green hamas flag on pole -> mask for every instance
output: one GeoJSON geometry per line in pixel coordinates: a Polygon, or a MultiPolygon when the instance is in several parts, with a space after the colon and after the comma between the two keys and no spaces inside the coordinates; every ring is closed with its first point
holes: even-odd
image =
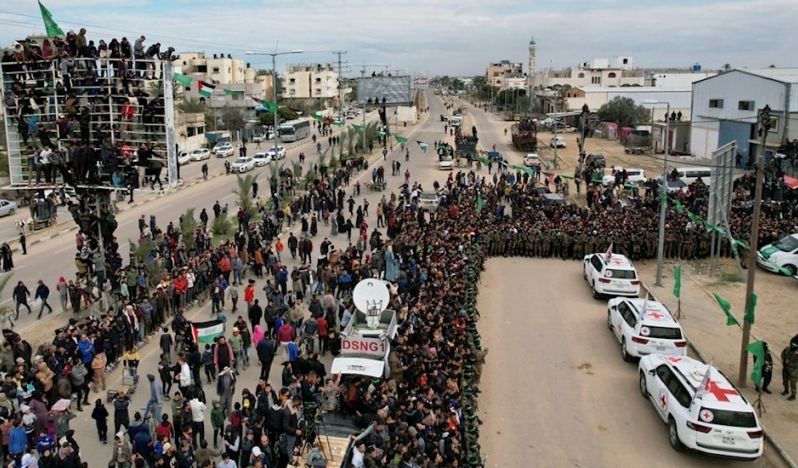
{"type": "Polygon", "coordinates": [[[716,293],[713,293],[714,297],[724,312],[727,318],[726,326],[738,325],[739,327],[739,323],[734,317],[731,313],[731,304],[726,300],[716,293]]]}
{"type": "Polygon", "coordinates": [[[234,90],[226,88],[223,88],[225,95],[243,95],[244,93],[244,91],[234,90]]]}
{"type": "Polygon", "coordinates": [[[477,195],[476,204],[476,211],[480,214],[482,210],[484,205],[484,202],[481,196],[482,195],[478,193],[477,195]]]}
{"type": "Polygon", "coordinates": [[[381,131],[380,131],[376,133],[377,136],[381,138],[386,136],[386,133],[381,131]]]}
{"type": "Polygon", "coordinates": [[[750,298],[750,303],[746,309],[744,317],[744,321],[751,324],[755,324],[755,310],[758,297],[753,291],[750,298]]]}
{"type": "Polygon", "coordinates": [[[341,121],[333,121],[332,124],[340,127],[341,126],[345,125],[345,122],[341,121]]]}
{"type": "Polygon", "coordinates": [[[38,3],[40,8],[41,15],[46,29],[46,33],[48,37],[65,36],[65,34],[55,21],[52,16],[49,10],[39,1],[38,3]]]}
{"type": "Polygon", "coordinates": [[[394,136],[397,142],[402,143],[407,143],[409,138],[398,135],[396,135],[394,136]]]}
{"type": "Polygon", "coordinates": [[[681,202],[677,199],[668,197],[670,201],[674,204],[676,212],[678,213],[682,213],[684,209],[684,208],[681,202]]]}
{"type": "Polygon", "coordinates": [[[687,213],[689,219],[694,223],[699,224],[703,224],[703,220],[698,216],[689,211],[687,213]]]}
{"type": "Polygon", "coordinates": [[[323,118],[323,116],[321,114],[317,113],[312,113],[311,116],[313,119],[318,120],[322,120],[323,118]]]}
{"type": "Polygon", "coordinates": [[[755,357],[754,366],[752,371],[750,377],[754,384],[759,388],[763,374],[763,370],[765,359],[765,353],[764,344],[761,340],[750,344],[745,348],[755,357]]]}
{"type": "Polygon", "coordinates": [[[680,298],[681,282],[681,264],[675,267],[673,274],[675,283],[674,282],[674,286],[673,293],[675,297],[680,298]]]}
{"type": "Polygon", "coordinates": [[[269,112],[275,112],[277,109],[277,105],[274,103],[265,100],[261,100],[260,102],[262,107],[263,107],[269,112]]]}
{"type": "Polygon", "coordinates": [[[173,73],[173,79],[177,82],[184,87],[188,88],[190,87],[193,80],[191,77],[184,75],[180,73],[173,73]]]}
{"type": "Polygon", "coordinates": [[[354,124],[352,125],[354,129],[359,131],[363,129],[364,127],[362,126],[364,125],[354,124]]]}

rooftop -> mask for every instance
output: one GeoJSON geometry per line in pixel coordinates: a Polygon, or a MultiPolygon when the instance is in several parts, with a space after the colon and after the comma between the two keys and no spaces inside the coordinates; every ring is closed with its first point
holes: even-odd
{"type": "Polygon", "coordinates": [[[692,87],[661,87],[639,86],[602,87],[584,86],[579,86],[577,87],[586,93],[619,92],[632,93],[632,92],[636,93],[657,92],[661,93],[674,92],[692,92],[692,87]]]}
{"type": "Polygon", "coordinates": [[[764,77],[785,83],[798,84],[798,68],[753,68],[751,69],[743,68],[741,69],[734,69],[736,70],[764,77]]]}

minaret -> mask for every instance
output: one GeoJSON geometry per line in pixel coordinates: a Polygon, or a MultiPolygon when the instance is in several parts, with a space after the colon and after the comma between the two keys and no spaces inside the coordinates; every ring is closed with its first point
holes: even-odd
{"type": "Polygon", "coordinates": [[[533,36],[529,43],[528,48],[529,52],[528,57],[528,64],[527,87],[531,95],[531,90],[534,88],[535,84],[536,54],[536,44],[533,36]]]}
{"type": "Polygon", "coordinates": [[[533,37],[529,42],[528,69],[528,73],[530,76],[534,74],[536,66],[536,44],[533,37]]]}

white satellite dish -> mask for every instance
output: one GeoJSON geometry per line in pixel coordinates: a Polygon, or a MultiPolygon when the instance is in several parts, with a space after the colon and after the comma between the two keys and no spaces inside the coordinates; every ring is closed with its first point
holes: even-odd
{"type": "Polygon", "coordinates": [[[352,294],[353,301],[357,309],[369,315],[378,315],[388,307],[390,299],[390,293],[388,287],[381,280],[375,279],[364,279],[357,283],[352,294]]]}

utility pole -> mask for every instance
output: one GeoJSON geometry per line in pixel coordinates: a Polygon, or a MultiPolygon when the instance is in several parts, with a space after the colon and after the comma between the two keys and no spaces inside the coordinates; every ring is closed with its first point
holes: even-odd
{"type": "Polygon", "coordinates": [[[346,55],[347,51],[332,51],[333,54],[338,56],[338,83],[339,113],[339,120],[343,120],[343,89],[341,80],[342,74],[342,55],[346,55]]]}
{"type": "MultiPolygon", "coordinates": [[[[764,158],[768,133],[772,126],[771,109],[767,104],[759,113],[760,150],[757,156],[755,187],[755,193],[751,231],[749,242],[750,255],[757,255],[760,218],[764,177],[764,158]]],[[[738,386],[745,389],[747,382],[748,352],[747,347],[750,341],[751,323],[744,319],[738,378],[738,386]]],[[[752,296],[754,292],[755,276],[757,268],[755,263],[748,267],[748,277],[747,275],[745,311],[751,306],[752,296]]],[[[754,261],[749,258],[749,263],[754,261]]]]}

